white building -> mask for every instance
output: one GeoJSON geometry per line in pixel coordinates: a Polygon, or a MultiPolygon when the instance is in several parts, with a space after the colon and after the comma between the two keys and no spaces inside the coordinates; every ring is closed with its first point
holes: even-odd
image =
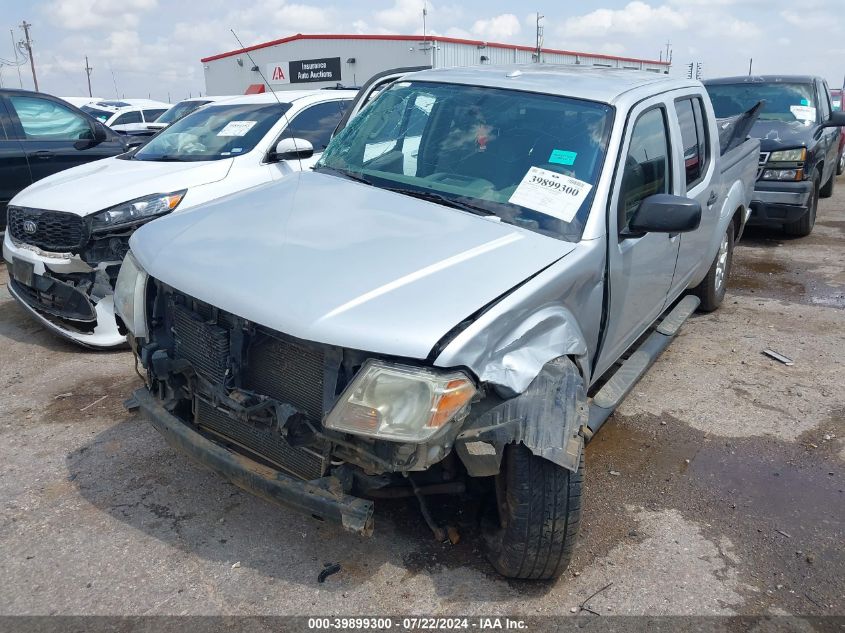
{"type": "MultiPolygon", "coordinates": [[[[339,84],[357,87],[379,72],[393,68],[422,66],[447,67],[489,64],[532,63],[537,51],[532,47],[435,36],[379,35],[297,35],[202,58],[207,94],[234,94],[265,91],[269,87],[276,90],[330,87],[339,84]]],[[[670,65],[666,62],[592,53],[584,53],[543,48],[540,56],[543,63],[573,64],[667,72],[670,65]]]]}

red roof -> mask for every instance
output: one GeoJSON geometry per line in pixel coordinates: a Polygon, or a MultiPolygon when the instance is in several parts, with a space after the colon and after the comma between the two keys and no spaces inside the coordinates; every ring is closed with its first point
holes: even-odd
{"type": "MultiPolygon", "coordinates": [[[[422,40],[438,42],[483,46],[513,50],[534,51],[534,47],[519,45],[437,36],[402,35],[318,34],[297,34],[291,36],[203,58],[199,61],[203,63],[260,49],[300,40],[341,40],[345,39],[354,40],[387,41],[418,41],[422,40]]],[[[669,66],[668,62],[602,54],[543,48],[544,53],[584,56],[602,59],[618,61],[654,64],[669,66]]]]}

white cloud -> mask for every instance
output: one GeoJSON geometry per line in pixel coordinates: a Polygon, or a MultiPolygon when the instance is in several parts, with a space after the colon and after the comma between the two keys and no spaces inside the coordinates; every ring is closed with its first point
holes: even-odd
{"type": "Polygon", "coordinates": [[[511,41],[521,34],[521,27],[519,19],[514,14],[502,14],[488,19],[480,19],[475,21],[471,28],[471,32],[480,39],[498,41],[511,41]]]}
{"type": "Polygon", "coordinates": [[[157,0],[54,0],[45,6],[44,11],[50,21],[56,25],[69,30],[77,30],[104,27],[119,28],[136,27],[139,21],[139,14],[153,10],[157,7],[157,0]]]}
{"type": "Polygon", "coordinates": [[[654,7],[644,2],[635,0],[619,10],[599,9],[585,15],[568,18],[558,30],[559,34],[565,37],[604,37],[614,34],[634,34],[643,35],[653,31],[668,32],[674,29],[687,29],[688,19],[684,14],[666,5],[654,7]]]}
{"type": "MultiPolygon", "coordinates": [[[[396,32],[405,32],[412,33],[421,32],[422,28],[422,18],[423,4],[422,0],[395,0],[393,6],[383,10],[377,11],[373,14],[373,18],[378,27],[396,32]]],[[[429,5],[428,9],[429,13],[433,12],[434,7],[429,5]]]]}

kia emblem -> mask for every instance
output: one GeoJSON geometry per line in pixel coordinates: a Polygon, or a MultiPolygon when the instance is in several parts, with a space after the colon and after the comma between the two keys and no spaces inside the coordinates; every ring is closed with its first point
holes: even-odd
{"type": "Polygon", "coordinates": [[[38,226],[36,222],[32,220],[25,220],[22,226],[24,232],[30,235],[36,233],[38,226]]]}

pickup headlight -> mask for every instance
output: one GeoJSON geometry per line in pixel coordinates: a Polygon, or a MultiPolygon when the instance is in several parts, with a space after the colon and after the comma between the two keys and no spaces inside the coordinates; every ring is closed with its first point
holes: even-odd
{"type": "Polygon", "coordinates": [[[769,162],[801,162],[806,160],[806,148],[797,148],[794,149],[775,151],[770,154],[769,158],[769,162]]]}
{"type": "Polygon", "coordinates": [[[466,415],[470,401],[476,392],[475,384],[461,371],[440,372],[420,367],[405,366],[373,360],[368,360],[341,396],[325,421],[326,428],[359,435],[394,441],[421,443],[436,435],[451,421],[466,415]]]}
{"type": "Polygon", "coordinates": [[[765,169],[762,175],[762,179],[765,180],[794,181],[803,179],[803,169],[765,169]]]}
{"type": "Polygon", "coordinates": [[[112,230],[117,228],[130,226],[170,212],[175,209],[184,197],[186,190],[164,194],[154,194],[123,203],[99,212],[92,216],[92,231],[96,232],[112,230]]]}
{"type": "Polygon", "coordinates": [[[145,309],[145,298],[148,276],[130,250],[124,259],[118,274],[113,299],[115,312],[135,338],[147,338],[147,329],[145,309]]]}

